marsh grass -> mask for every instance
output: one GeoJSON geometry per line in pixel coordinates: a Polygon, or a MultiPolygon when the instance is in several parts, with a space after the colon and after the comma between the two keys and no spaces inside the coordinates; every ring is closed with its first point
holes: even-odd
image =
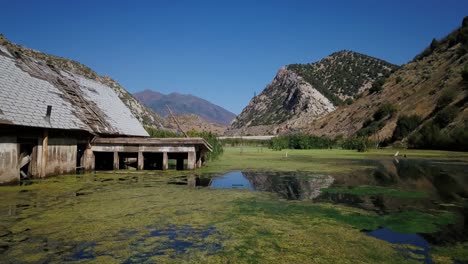
{"type": "Polygon", "coordinates": [[[447,246],[443,247],[439,246],[434,247],[432,252],[432,256],[436,263],[453,263],[453,259],[461,263],[468,262],[468,242],[463,242],[465,243],[459,243],[455,245],[451,246],[447,246]]]}
{"type": "MultiPolygon", "coordinates": [[[[275,151],[270,149],[259,147],[226,147],[222,156],[219,160],[209,163],[205,166],[197,171],[203,173],[222,173],[234,170],[295,171],[302,171],[331,174],[346,174],[353,171],[371,167],[358,161],[369,159],[386,160],[394,160],[395,149],[370,150],[367,152],[359,152],[352,150],[328,149],[320,150],[316,149],[306,150],[289,150],[275,151]]],[[[460,152],[434,151],[410,150],[400,150],[398,159],[404,159],[403,154],[409,158],[428,159],[468,161],[468,153],[460,152]]]]}
{"type": "MultiPolygon", "coordinates": [[[[168,171],[164,172],[140,172],[121,171],[115,172],[57,177],[34,181],[30,186],[1,186],[0,213],[0,248],[4,251],[0,256],[0,263],[60,263],[82,257],[78,262],[105,263],[300,263],[409,263],[414,261],[402,257],[389,243],[371,237],[360,231],[385,227],[401,232],[431,233],[455,220],[451,213],[443,211],[406,211],[385,215],[381,215],[356,208],[330,204],[282,200],[270,193],[241,190],[228,190],[171,185],[166,182],[193,172],[168,171]],[[195,246],[179,249],[172,245],[178,241],[195,246]],[[160,232],[164,235],[152,236],[152,232],[160,232]],[[202,230],[214,230],[205,235],[202,230]],[[196,230],[191,233],[183,230],[196,230]]],[[[370,153],[359,153],[350,151],[326,150],[288,151],[288,158],[281,152],[244,148],[242,152],[237,148],[228,148],[220,159],[193,173],[197,174],[223,172],[235,169],[320,172],[326,173],[360,170],[369,167],[351,160],[367,158],[370,153]],[[336,158],[345,160],[341,164],[336,158]]],[[[375,154],[385,159],[391,152],[384,151],[375,154]]],[[[449,157],[464,159],[463,155],[449,153],[449,157]]],[[[432,157],[439,152],[421,154],[426,157],[432,157]]],[[[441,258],[449,253],[439,252],[441,258]]]]}
{"type": "MultiPolygon", "coordinates": [[[[130,177],[126,181],[119,181],[120,176],[113,181],[105,181],[110,175],[83,175],[74,179],[47,179],[37,184],[23,187],[7,187],[0,205],[2,225],[12,233],[1,240],[11,247],[0,259],[26,263],[45,262],[61,262],[83,252],[84,261],[99,262],[164,262],[172,263],[189,262],[224,263],[229,261],[238,263],[253,262],[269,263],[308,262],[313,258],[317,262],[336,262],[341,260],[394,263],[405,260],[385,242],[367,236],[359,230],[375,228],[392,220],[380,220],[380,216],[359,209],[320,204],[293,202],[281,200],[268,193],[233,190],[229,191],[204,188],[191,189],[184,186],[175,186],[147,179],[139,181],[130,177]],[[170,235],[150,236],[152,231],[173,229],[175,235],[185,227],[195,230],[204,230],[212,228],[217,231],[203,236],[181,232],[180,240],[197,246],[179,252],[165,246],[174,242],[170,235]],[[32,203],[30,207],[20,209],[16,207],[17,203],[32,203]],[[219,251],[208,251],[209,246],[219,243],[219,251]],[[76,196],[77,191],[88,194],[76,196]],[[5,213],[12,208],[17,208],[9,214],[5,213]],[[152,187],[145,187],[150,181],[152,187]],[[87,248],[81,245],[92,245],[87,248]]],[[[418,231],[431,230],[439,224],[435,215],[432,219],[437,224],[418,231]]]]}
{"type": "Polygon", "coordinates": [[[420,191],[413,191],[399,190],[391,188],[378,186],[359,186],[355,187],[333,187],[321,189],[322,192],[328,193],[332,193],[336,194],[339,193],[343,193],[350,194],[358,196],[371,196],[382,195],[396,198],[407,199],[416,199],[427,198],[428,194],[424,192],[420,191]]]}

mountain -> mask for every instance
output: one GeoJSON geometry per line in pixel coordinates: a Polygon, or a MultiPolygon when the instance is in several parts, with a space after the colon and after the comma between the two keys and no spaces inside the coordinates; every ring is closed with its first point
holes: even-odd
{"type": "MultiPolygon", "coordinates": [[[[194,114],[184,114],[182,115],[176,115],[176,117],[181,126],[184,131],[197,131],[202,132],[200,131],[210,132],[216,135],[223,135],[227,126],[216,123],[205,120],[199,116],[194,114]]],[[[175,123],[172,119],[168,117],[167,120],[170,122],[175,123]]]]}
{"type": "Polygon", "coordinates": [[[385,61],[347,50],[334,53],[318,62],[309,64],[292,64],[281,68],[273,80],[259,95],[254,97],[237,118],[233,121],[227,134],[249,134],[253,135],[264,134],[275,134],[284,129],[294,129],[335,110],[338,106],[351,103],[355,98],[394,71],[398,67],[385,61]]]}
{"type": "Polygon", "coordinates": [[[446,148],[451,144],[454,149],[460,149],[468,144],[468,108],[468,16],[463,21],[462,26],[441,40],[434,39],[428,48],[418,55],[410,62],[400,68],[387,78],[380,88],[373,91],[367,91],[350,105],[343,106],[313,122],[305,123],[300,129],[312,134],[332,137],[339,136],[349,137],[360,136],[369,137],[374,140],[391,142],[400,141],[413,147],[428,148],[446,148]]]}
{"type": "Polygon", "coordinates": [[[175,114],[182,115],[195,115],[199,116],[203,119],[212,122],[223,125],[228,125],[236,116],[236,115],[219,106],[201,98],[188,94],[171,93],[167,95],[147,89],[133,94],[139,101],[150,108],[157,113],[163,116],[167,116],[168,112],[166,106],[167,104],[175,114]]]}
{"type": "Polygon", "coordinates": [[[125,105],[129,108],[132,113],[143,125],[158,128],[163,128],[165,120],[160,116],[139,102],[118,83],[110,77],[106,76],[101,76],[88,67],[78,62],[57,56],[47,54],[15,44],[9,41],[0,33],[0,45],[6,47],[10,53],[19,58],[23,56],[32,58],[36,60],[45,62],[48,65],[59,71],[63,70],[80,75],[97,82],[110,87],[114,90],[125,105]]]}

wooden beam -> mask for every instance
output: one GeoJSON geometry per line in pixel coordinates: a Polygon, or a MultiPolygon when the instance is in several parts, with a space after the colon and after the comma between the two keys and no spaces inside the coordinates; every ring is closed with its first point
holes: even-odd
{"type": "Polygon", "coordinates": [[[174,115],[173,114],[171,110],[167,104],[166,106],[171,116],[175,122],[179,129],[184,134],[187,139],[188,137],[188,135],[186,133],[181,127],[178,121],[174,115]]]}

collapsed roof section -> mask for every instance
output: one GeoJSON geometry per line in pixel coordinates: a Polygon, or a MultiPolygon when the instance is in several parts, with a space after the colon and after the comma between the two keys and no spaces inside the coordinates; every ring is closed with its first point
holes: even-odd
{"type": "Polygon", "coordinates": [[[42,61],[19,54],[12,55],[6,48],[0,45],[0,124],[5,124],[47,128],[82,130],[101,135],[124,136],[148,136],[146,131],[124,103],[120,99],[112,88],[90,79],[57,68],[42,61]]]}

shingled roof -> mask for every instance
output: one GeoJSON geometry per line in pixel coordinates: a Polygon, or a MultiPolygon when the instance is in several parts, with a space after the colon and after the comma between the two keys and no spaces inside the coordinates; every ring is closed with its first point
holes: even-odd
{"type": "Polygon", "coordinates": [[[81,130],[103,135],[140,136],[149,136],[144,128],[118,96],[112,88],[95,81],[73,73],[67,72],[30,57],[21,56],[21,54],[11,55],[6,48],[0,45],[0,124],[6,124],[45,128],[81,130]],[[52,107],[50,117],[46,117],[48,105],[52,107]]]}

